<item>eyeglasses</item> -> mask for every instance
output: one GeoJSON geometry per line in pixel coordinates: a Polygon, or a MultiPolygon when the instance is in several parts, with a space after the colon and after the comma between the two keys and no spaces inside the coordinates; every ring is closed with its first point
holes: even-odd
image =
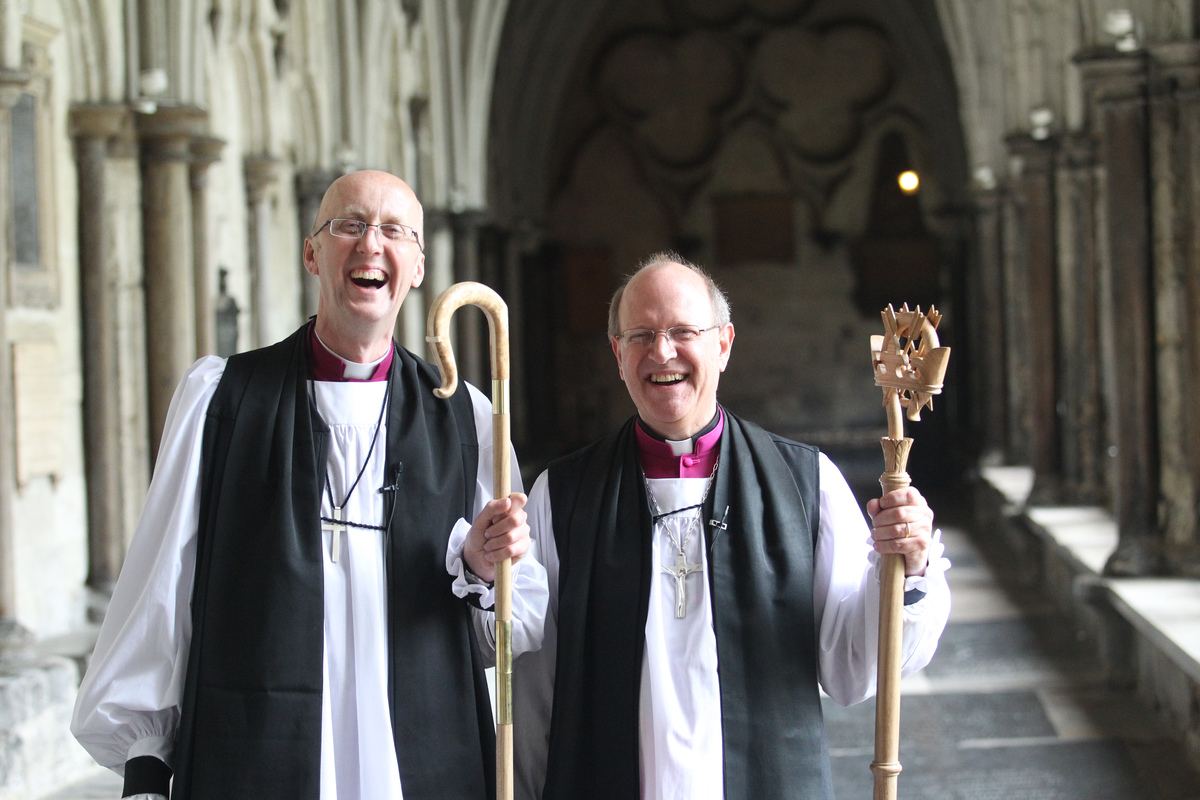
{"type": "Polygon", "coordinates": [[[648,349],[654,345],[659,334],[663,334],[671,343],[678,345],[688,344],[695,341],[705,332],[719,328],[719,324],[704,328],[692,325],[683,325],[659,330],[643,328],[632,329],[624,331],[616,337],[624,346],[648,349]]]}
{"type": "Polygon", "coordinates": [[[399,242],[407,241],[415,243],[423,251],[417,231],[412,227],[397,223],[388,223],[374,224],[355,219],[335,218],[329,220],[313,233],[314,237],[328,226],[332,235],[340,238],[359,239],[364,236],[367,230],[372,227],[377,228],[381,236],[388,241],[399,242]]]}

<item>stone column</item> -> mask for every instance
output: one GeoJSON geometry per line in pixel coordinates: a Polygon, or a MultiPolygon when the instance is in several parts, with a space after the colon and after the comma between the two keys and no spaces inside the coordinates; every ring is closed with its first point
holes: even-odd
{"type": "MultiPolygon", "coordinates": [[[[312,233],[315,227],[325,221],[315,221],[325,192],[340,173],[332,170],[308,169],[297,172],[295,180],[297,211],[299,219],[299,229],[304,237],[312,233]]],[[[302,317],[311,317],[317,313],[320,284],[317,277],[310,274],[301,266],[300,278],[302,282],[302,317]]]]}
{"type": "Polygon", "coordinates": [[[199,109],[181,106],[160,106],[155,113],[138,116],[138,134],[141,141],[144,256],[146,301],[149,420],[152,453],[156,454],[170,402],[179,380],[195,359],[196,349],[191,193],[189,171],[191,141],[201,134],[207,114],[199,109]]]}
{"type": "Polygon", "coordinates": [[[1101,318],[1104,325],[1101,365],[1111,373],[1105,376],[1106,410],[1112,421],[1113,473],[1113,502],[1120,533],[1118,549],[1109,560],[1105,571],[1115,575],[1145,575],[1159,570],[1163,546],[1156,513],[1159,481],[1154,367],[1155,363],[1155,332],[1153,322],[1153,266],[1151,258],[1150,186],[1146,95],[1147,67],[1144,52],[1100,51],[1077,56],[1087,96],[1089,116],[1100,145],[1100,162],[1104,171],[1103,213],[1105,217],[1107,261],[1102,279],[1101,318]]]}
{"type": "Polygon", "coordinates": [[[969,307],[973,309],[969,334],[974,363],[972,391],[975,397],[972,427],[979,431],[979,457],[983,464],[999,464],[1004,462],[1006,421],[1005,384],[1005,335],[1004,316],[1005,302],[1002,265],[1002,205],[998,191],[994,188],[978,189],[975,194],[976,236],[975,270],[968,276],[969,307]]]}
{"type": "Polygon", "coordinates": [[[118,277],[110,273],[108,260],[112,245],[109,222],[106,216],[107,196],[106,169],[110,140],[117,137],[128,120],[129,109],[121,105],[82,105],[71,108],[70,125],[75,147],[79,203],[78,227],[81,317],[81,335],[84,399],[85,472],[88,492],[89,587],[104,596],[110,596],[124,557],[122,470],[114,467],[121,463],[121,413],[119,391],[119,353],[116,285],[118,277]]]}
{"type": "Polygon", "coordinates": [[[191,190],[194,292],[195,304],[196,356],[216,354],[215,313],[215,284],[212,265],[210,261],[209,235],[207,227],[207,175],[209,166],[217,160],[225,141],[209,136],[198,136],[191,143],[190,184],[191,190]]]}
{"type": "MultiPolygon", "coordinates": [[[[462,375],[477,387],[490,386],[490,355],[487,347],[488,337],[486,317],[476,309],[455,315],[459,338],[456,355],[462,375]]],[[[451,216],[454,238],[454,282],[480,281],[479,247],[480,227],[482,223],[482,212],[467,211],[455,213],[451,216]]]]}
{"type": "Polygon", "coordinates": [[[1059,329],[1058,356],[1060,397],[1062,501],[1073,504],[1100,504],[1107,500],[1105,473],[1107,439],[1104,432],[1100,380],[1099,298],[1096,206],[1097,192],[1094,140],[1084,134],[1064,137],[1058,155],[1056,212],[1058,239],[1058,307],[1059,329]]]}
{"type": "MultiPolygon", "coordinates": [[[[398,325],[407,340],[409,333],[421,333],[421,339],[406,344],[411,350],[414,344],[420,347],[415,351],[427,357],[432,354],[423,340],[426,312],[432,301],[455,281],[455,236],[451,213],[440,209],[426,208],[424,213],[425,239],[425,277],[419,295],[412,291],[401,308],[398,325]]],[[[456,357],[460,345],[457,334],[457,328],[452,328],[456,357]]]]}
{"type": "Polygon", "coordinates": [[[271,306],[271,284],[269,272],[270,236],[270,215],[269,190],[277,175],[277,161],[269,156],[246,156],[244,160],[244,172],[248,210],[248,251],[251,282],[251,311],[253,338],[252,347],[261,347],[272,343],[269,310],[271,306]]]}
{"type": "Polygon", "coordinates": [[[1037,505],[1056,502],[1059,482],[1059,457],[1056,364],[1056,244],[1054,216],[1054,153],[1057,143],[1052,139],[1039,141],[1027,136],[1015,136],[1008,139],[1009,150],[1021,168],[1010,180],[1017,232],[1008,242],[1018,250],[1009,264],[1006,337],[1011,360],[1009,374],[1015,383],[1008,394],[1020,410],[1018,435],[1028,441],[1025,451],[1035,472],[1035,484],[1028,501],[1037,505]]]}
{"type": "MultiPolygon", "coordinates": [[[[16,580],[14,573],[13,491],[15,486],[15,441],[11,349],[5,323],[9,301],[8,290],[10,263],[9,228],[0,225],[0,250],[4,271],[0,278],[0,652],[21,645],[32,636],[15,621],[16,580]]],[[[7,161],[11,152],[9,113],[30,79],[30,74],[21,70],[0,69],[0,159],[7,161]]],[[[12,212],[10,206],[11,190],[9,169],[0,169],[0,219],[10,220],[12,212]]]]}
{"type": "Polygon", "coordinates": [[[1159,420],[1160,510],[1159,525],[1165,535],[1167,561],[1173,573],[1200,574],[1200,545],[1197,541],[1197,462],[1200,458],[1200,427],[1198,423],[1200,372],[1195,369],[1193,342],[1200,322],[1193,292],[1200,250],[1197,246],[1196,216],[1200,211],[1197,183],[1200,171],[1200,42],[1190,41],[1155,46],[1150,53],[1150,136],[1154,271],[1154,313],[1157,356],[1157,411],[1159,420]]]}

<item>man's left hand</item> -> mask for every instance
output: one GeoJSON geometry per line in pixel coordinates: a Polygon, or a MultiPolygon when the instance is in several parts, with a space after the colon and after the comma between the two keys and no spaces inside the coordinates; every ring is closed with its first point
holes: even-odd
{"type": "Polygon", "coordinates": [[[530,532],[524,509],[527,497],[520,493],[514,493],[505,498],[493,500],[487,504],[473,522],[464,547],[463,556],[471,573],[491,584],[495,579],[495,565],[507,558],[512,558],[514,564],[528,551],[530,544],[530,532]]]}
{"type": "Polygon", "coordinates": [[[911,487],[890,492],[881,498],[871,499],[867,506],[867,513],[871,520],[874,549],[881,554],[899,554],[905,557],[905,576],[924,575],[932,533],[933,512],[919,491],[911,487]]]}

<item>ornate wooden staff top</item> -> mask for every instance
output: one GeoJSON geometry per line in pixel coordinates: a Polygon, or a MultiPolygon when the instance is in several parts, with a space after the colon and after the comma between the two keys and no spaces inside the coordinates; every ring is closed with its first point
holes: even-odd
{"type": "MultiPolygon", "coordinates": [[[[897,313],[890,304],[882,313],[885,335],[870,337],[875,384],[883,389],[883,403],[887,410],[888,436],[881,439],[886,469],[880,479],[884,494],[910,486],[911,481],[906,471],[907,458],[913,439],[904,437],[903,425],[904,408],[910,421],[919,421],[921,408],[932,405],[932,396],[940,393],[951,349],[940,345],[935,331],[942,317],[932,306],[927,314],[920,310],[910,311],[906,303],[897,313]]],[[[880,560],[880,612],[876,712],[875,759],[871,765],[874,776],[874,800],[895,800],[897,779],[901,766],[898,760],[903,596],[905,581],[904,557],[898,554],[884,554],[880,560]]]]}

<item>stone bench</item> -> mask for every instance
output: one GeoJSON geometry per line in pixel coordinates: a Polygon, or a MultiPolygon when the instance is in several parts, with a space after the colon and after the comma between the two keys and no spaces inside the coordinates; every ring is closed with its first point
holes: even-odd
{"type": "Polygon", "coordinates": [[[1112,578],[1102,575],[1104,565],[1118,543],[1118,526],[1106,509],[1091,507],[1038,507],[1025,505],[1033,482],[1032,470],[1021,467],[981,467],[976,497],[976,512],[981,534],[1004,536],[1003,546],[1014,549],[1014,566],[1078,621],[1096,638],[1109,682],[1116,687],[1132,689],[1177,732],[1193,763],[1200,768],[1200,581],[1174,578],[1112,578]]]}

